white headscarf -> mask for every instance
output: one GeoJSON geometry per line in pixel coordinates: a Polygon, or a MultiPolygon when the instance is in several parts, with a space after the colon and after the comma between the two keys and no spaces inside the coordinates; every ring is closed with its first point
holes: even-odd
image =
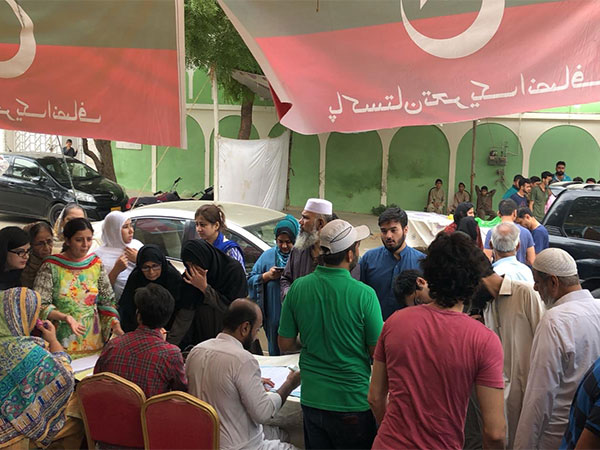
{"type": "MultiPolygon", "coordinates": [[[[144,245],[139,241],[134,238],[128,245],[123,241],[121,229],[128,218],[124,213],[117,211],[113,211],[105,217],[102,228],[102,237],[103,245],[95,251],[96,255],[100,258],[107,272],[112,270],[117,260],[123,253],[126,247],[129,247],[138,250],[144,245]]],[[[130,274],[135,267],[134,263],[128,262],[126,269],[118,275],[113,288],[117,300],[119,299],[130,274]]]]}

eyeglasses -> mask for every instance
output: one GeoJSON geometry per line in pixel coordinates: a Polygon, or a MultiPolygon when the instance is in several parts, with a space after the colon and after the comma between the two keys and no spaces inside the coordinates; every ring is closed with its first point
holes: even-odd
{"type": "Polygon", "coordinates": [[[22,258],[27,257],[28,257],[31,252],[31,248],[30,248],[26,250],[8,250],[8,252],[12,253],[22,258]]]}
{"type": "Polygon", "coordinates": [[[48,240],[37,242],[32,244],[33,247],[40,247],[47,246],[52,247],[53,245],[53,241],[52,239],[48,239],[48,240]]]}
{"type": "Polygon", "coordinates": [[[144,272],[156,271],[160,269],[161,269],[161,265],[156,265],[150,265],[141,267],[141,270],[144,272]]]}

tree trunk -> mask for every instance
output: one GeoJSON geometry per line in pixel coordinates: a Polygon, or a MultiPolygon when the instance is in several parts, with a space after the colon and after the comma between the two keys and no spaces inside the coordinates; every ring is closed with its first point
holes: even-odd
{"type": "Polygon", "coordinates": [[[111,142],[110,140],[98,139],[94,139],[94,141],[102,162],[102,170],[101,174],[105,177],[113,181],[117,181],[113,160],[111,142]]]}
{"type": "Polygon", "coordinates": [[[241,120],[240,127],[238,135],[238,139],[247,140],[249,139],[251,134],[252,128],[252,120],[253,104],[255,95],[252,91],[246,90],[242,103],[241,110],[241,120]]]}
{"type": "Polygon", "coordinates": [[[97,171],[103,176],[111,180],[116,182],[116,175],[113,162],[111,142],[110,140],[94,139],[95,146],[98,151],[99,156],[92,151],[90,151],[87,138],[82,138],[82,144],[85,155],[91,158],[96,166],[97,171]]]}

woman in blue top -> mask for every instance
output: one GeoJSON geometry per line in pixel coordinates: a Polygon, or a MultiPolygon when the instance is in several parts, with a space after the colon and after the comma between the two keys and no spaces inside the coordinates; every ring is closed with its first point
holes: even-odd
{"type": "Polygon", "coordinates": [[[288,215],[275,226],[276,246],[264,252],[256,262],[248,278],[249,297],[257,301],[262,310],[264,327],[268,340],[269,355],[274,356],[281,355],[277,342],[277,333],[281,311],[280,288],[280,277],[287,262],[299,231],[299,223],[293,216],[288,215]]]}
{"type": "Polygon", "coordinates": [[[199,237],[215,247],[240,263],[245,271],[245,265],[243,251],[237,242],[229,240],[223,235],[222,231],[226,228],[225,223],[225,215],[223,210],[220,206],[213,204],[206,204],[197,209],[195,216],[196,229],[199,237]]]}

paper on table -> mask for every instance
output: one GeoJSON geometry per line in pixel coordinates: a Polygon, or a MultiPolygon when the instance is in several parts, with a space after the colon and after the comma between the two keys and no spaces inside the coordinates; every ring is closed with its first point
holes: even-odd
{"type": "MultiPolygon", "coordinates": [[[[289,368],[282,366],[261,366],[261,376],[264,378],[270,378],[275,385],[273,390],[277,390],[286,380],[290,372],[289,368]]],[[[289,395],[296,397],[300,397],[301,390],[301,386],[299,386],[289,395]]]]}
{"type": "Polygon", "coordinates": [[[95,365],[99,357],[99,354],[89,356],[72,360],[71,366],[74,372],[77,373],[85,371],[94,368],[95,365]]]}

